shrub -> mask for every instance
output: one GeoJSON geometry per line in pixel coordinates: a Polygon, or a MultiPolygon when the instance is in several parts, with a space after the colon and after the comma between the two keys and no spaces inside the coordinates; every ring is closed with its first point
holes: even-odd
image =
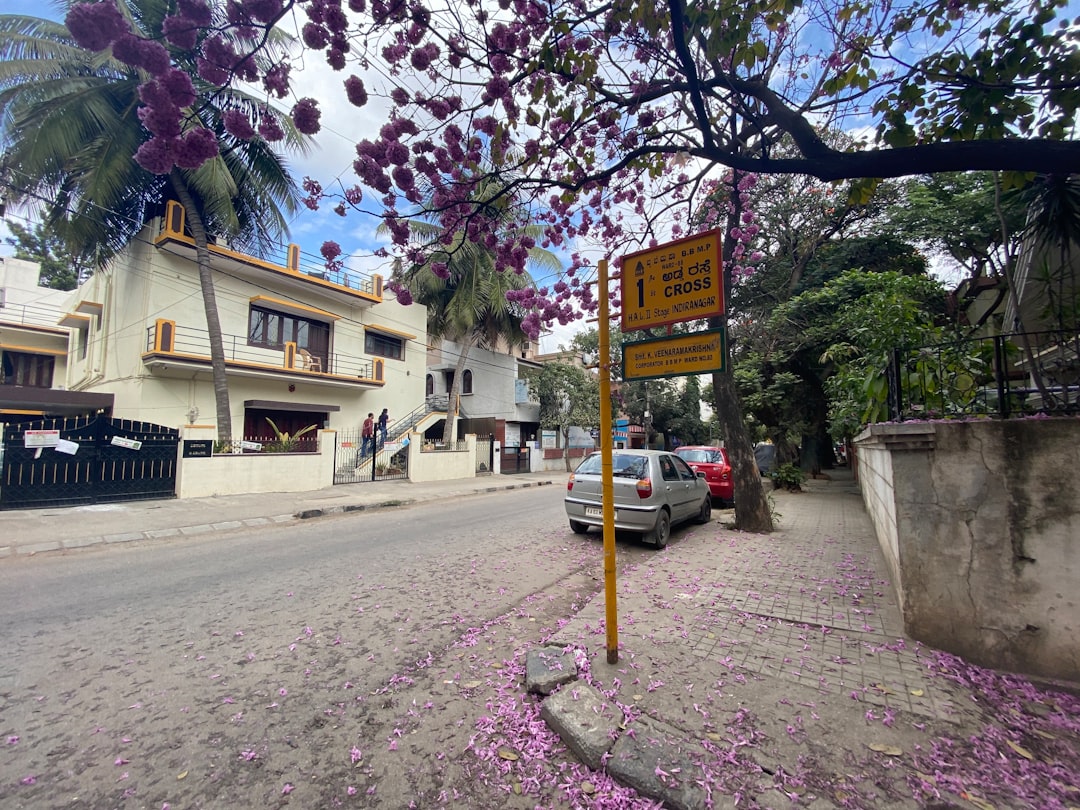
{"type": "Polygon", "coordinates": [[[791,463],[787,463],[778,467],[771,475],[775,485],[778,488],[783,488],[789,491],[797,491],[801,490],[801,485],[806,479],[805,473],[797,466],[791,463]]]}

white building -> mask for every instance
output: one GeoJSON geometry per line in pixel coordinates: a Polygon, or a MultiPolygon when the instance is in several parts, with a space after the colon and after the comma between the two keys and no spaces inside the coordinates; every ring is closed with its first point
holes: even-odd
{"type": "Polygon", "coordinates": [[[46,414],[63,416],[110,412],[113,398],[99,394],[85,394],[66,390],[69,347],[68,314],[73,293],[39,286],[40,268],[36,263],[9,257],[0,257],[0,422],[36,418],[46,414]]]}
{"type": "MultiPolygon", "coordinates": [[[[468,433],[491,435],[504,447],[514,447],[540,439],[539,402],[532,398],[522,372],[523,367],[540,367],[532,358],[531,343],[526,343],[519,346],[490,349],[474,347],[468,351],[460,385],[460,405],[457,435],[468,433]]],[[[426,395],[436,398],[447,395],[451,389],[461,355],[461,344],[445,340],[433,344],[427,354],[426,395]]],[[[441,435],[442,420],[428,430],[428,435],[435,431],[441,435]]]]}
{"type": "MultiPolygon", "coordinates": [[[[403,306],[384,294],[383,278],[302,265],[299,246],[291,245],[282,265],[214,245],[210,246],[217,308],[223,336],[234,438],[273,439],[268,417],[284,432],[294,433],[307,426],[358,429],[367,413],[387,409],[394,420],[423,405],[427,322],[423,308],[403,306]]],[[[216,413],[205,312],[192,239],[185,231],[183,207],[169,201],[163,218],[153,220],[110,266],[91,277],[75,292],[63,321],[73,332],[66,379],[69,390],[113,396],[112,416],[176,427],[188,424],[215,424],[216,413]]]]}

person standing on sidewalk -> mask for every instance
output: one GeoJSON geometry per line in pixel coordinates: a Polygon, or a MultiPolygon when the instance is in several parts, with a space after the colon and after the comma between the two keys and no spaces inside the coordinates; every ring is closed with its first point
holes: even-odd
{"type": "Polygon", "coordinates": [[[385,446],[387,439],[388,413],[388,409],[384,407],[378,419],[378,426],[381,437],[381,444],[385,446]]]}
{"type": "Polygon", "coordinates": [[[368,453],[369,444],[373,453],[375,448],[374,433],[374,414],[369,412],[362,426],[362,447],[361,456],[366,457],[368,453]]]}

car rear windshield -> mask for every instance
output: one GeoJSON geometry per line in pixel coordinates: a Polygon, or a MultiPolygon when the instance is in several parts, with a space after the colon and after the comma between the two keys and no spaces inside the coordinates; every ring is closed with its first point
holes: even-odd
{"type": "MultiPolygon", "coordinates": [[[[614,476],[638,478],[648,477],[648,461],[647,457],[637,455],[621,454],[615,453],[612,460],[613,465],[612,470],[614,476]]],[[[588,456],[577,469],[577,474],[602,475],[602,459],[600,453],[588,456]]]]}
{"type": "Polygon", "coordinates": [[[684,461],[702,463],[722,463],[722,456],[720,450],[678,450],[677,453],[684,461]]]}

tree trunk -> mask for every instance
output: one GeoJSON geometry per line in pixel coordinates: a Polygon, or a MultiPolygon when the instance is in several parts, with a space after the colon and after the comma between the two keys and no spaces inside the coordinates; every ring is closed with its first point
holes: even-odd
{"type": "Polygon", "coordinates": [[[562,445],[563,447],[563,456],[566,472],[573,472],[569,451],[569,426],[564,429],[560,426],[560,431],[563,437],[562,445]]]}
{"type": "Polygon", "coordinates": [[[735,388],[733,377],[730,372],[716,372],[712,379],[716,401],[716,415],[721,427],[733,472],[736,525],[741,530],[756,532],[770,532],[774,528],[770,509],[756,464],[753,447],[744,422],[741,401],[735,388]]]}
{"type": "MultiPolygon", "coordinates": [[[[741,399],[735,386],[732,372],[729,367],[726,371],[714,373],[712,379],[714,392],[716,417],[721,427],[732,468],[736,517],[736,526],[742,530],[756,532],[770,532],[774,528],[770,509],[757,467],[754,451],[744,418],[741,399]]],[[[741,172],[733,171],[731,181],[731,200],[724,229],[725,237],[740,223],[743,206],[738,187],[741,172]]],[[[731,268],[734,262],[735,238],[723,238],[722,248],[723,286],[726,302],[731,300],[731,268]]],[[[727,328],[727,314],[709,319],[709,328],[727,328]]]]}
{"type": "Polygon", "coordinates": [[[188,226],[195,241],[198,271],[208,332],[215,399],[218,441],[227,444],[231,442],[231,410],[222,334],[211,267],[207,233],[194,199],[175,168],[170,177],[171,183],[184,208],[188,226]]]}
{"type": "Polygon", "coordinates": [[[474,341],[474,338],[468,338],[461,344],[461,349],[450,392],[448,394],[447,414],[444,426],[443,442],[449,445],[453,440],[455,423],[457,412],[457,405],[460,393],[461,381],[468,355],[474,341]]]}

